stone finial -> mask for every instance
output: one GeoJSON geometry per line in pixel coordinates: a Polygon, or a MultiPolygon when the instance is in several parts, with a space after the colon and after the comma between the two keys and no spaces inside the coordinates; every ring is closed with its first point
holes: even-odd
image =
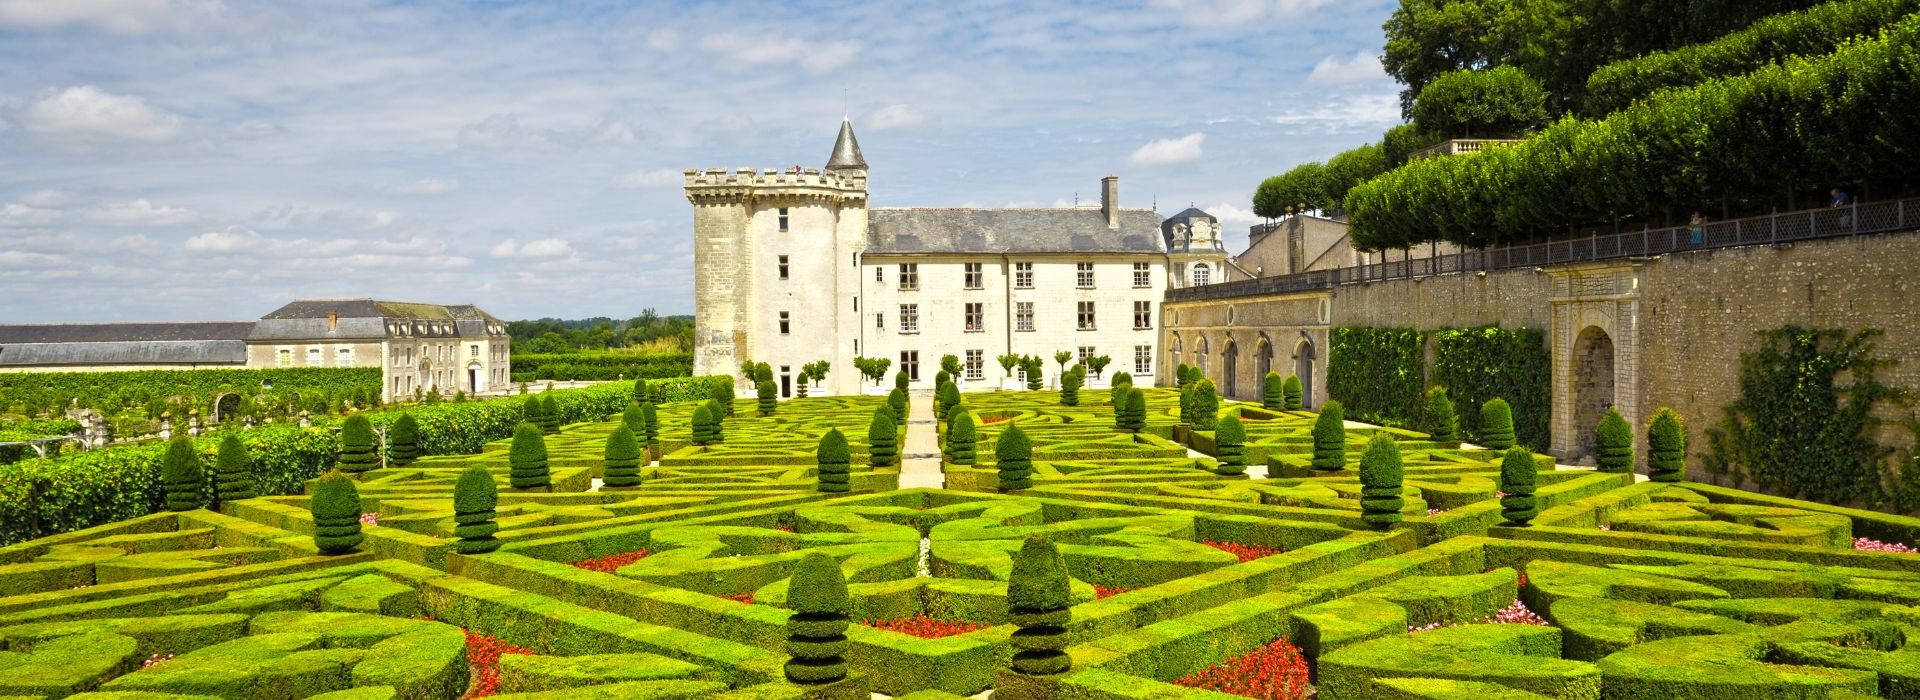
{"type": "Polygon", "coordinates": [[[311,417],[309,412],[303,409],[298,415],[298,421],[299,427],[306,428],[312,427],[311,417]]]}

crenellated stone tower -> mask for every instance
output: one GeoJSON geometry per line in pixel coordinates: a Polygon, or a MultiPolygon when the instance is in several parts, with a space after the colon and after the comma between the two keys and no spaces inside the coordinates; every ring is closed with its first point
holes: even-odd
{"type": "MultiPolygon", "coordinates": [[[[850,393],[860,386],[851,362],[856,352],[846,339],[856,337],[858,311],[854,308],[860,287],[858,256],[865,248],[868,223],[867,168],[849,121],[844,120],[826,168],[685,170],[684,190],[694,209],[696,302],[694,374],[737,374],[740,362],[750,359],[788,362],[774,367],[777,381],[798,381],[799,368],[790,357],[833,362],[827,385],[837,393],[850,393]]],[[[738,389],[751,387],[740,377],[738,389]]]]}

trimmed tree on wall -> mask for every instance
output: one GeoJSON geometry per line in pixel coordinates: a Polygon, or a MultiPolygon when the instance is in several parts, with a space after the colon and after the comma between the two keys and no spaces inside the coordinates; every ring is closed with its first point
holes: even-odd
{"type": "Polygon", "coordinates": [[[1064,558],[1046,535],[1037,533],[1028,536],[1014,557],[1007,588],[1008,621],[1018,627],[1008,640],[1015,650],[1011,664],[1014,672],[1024,675],[1044,676],[1065,673],[1073,663],[1067,652],[1068,636],[1067,626],[1071,621],[1070,579],[1064,558]]]}
{"type": "Polygon", "coordinates": [[[522,423],[517,426],[509,449],[510,483],[513,488],[524,490],[550,487],[550,477],[547,448],[544,436],[539,428],[529,423],[522,423]]]}
{"type": "Polygon", "coordinates": [[[1003,354],[996,357],[996,362],[1002,367],[1007,379],[1013,379],[1015,369],[1021,367],[1021,356],[1013,354],[1003,354]]]}
{"type": "Polygon", "coordinates": [[[1649,462],[1649,480],[1657,482],[1670,483],[1682,481],[1685,477],[1685,459],[1687,436],[1680,416],[1670,408],[1662,407],[1655,414],[1649,425],[1647,433],[1649,462]]]}
{"type": "Polygon", "coordinates": [[[1359,473],[1362,486],[1361,497],[1362,521],[1377,529],[1385,529],[1402,521],[1404,468],[1400,451],[1394,440],[1384,433],[1376,433],[1370,440],[1360,462],[1359,473]]]}
{"type": "Polygon", "coordinates": [[[1016,426],[1010,426],[1000,433],[996,446],[996,466],[998,474],[998,489],[1002,492],[1021,491],[1032,487],[1032,466],[1031,461],[1032,451],[1030,439],[1016,426]]]}
{"type": "Polygon", "coordinates": [[[818,442],[816,452],[818,480],[818,491],[825,493],[847,493],[850,489],[850,452],[846,437],[836,428],[828,431],[818,442]]]}
{"type": "Polygon", "coordinates": [[[1327,397],[1341,401],[1345,411],[1359,421],[1398,427],[1412,426],[1417,415],[1425,382],[1424,353],[1426,333],[1404,328],[1347,326],[1334,328],[1330,335],[1330,352],[1325,383],[1327,397]]]}
{"type": "Polygon", "coordinates": [[[788,605],[794,612],[786,622],[786,650],[790,657],[783,668],[787,681],[803,685],[820,685],[843,680],[847,674],[845,655],[851,603],[846,580],[839,563],[823,553],[815,552],[806,555],[795,567],[789,586],[788,605]]]}
{"type": "Polygon", "coordinates": [[[1263,388],[1262,395],[1262,407],[1269,410],[1285,410],[1284,381],[1276,371],[1269,371],[1262,379],[1263,388]]]}
{"type": "Polygon", "coordinates": [[[1284,401],[1284,409],[1289,410],[1302,410],[1304,406],[1304,388],[1302,382],[1298,376],[1289,374],[1283,387],[1284,401]]]}
{"type": "Polygon", "coordinates": [[[414,463],[422,454],[419,442],[419,430],[417,422],[410,413],[403,413],[391,426],[388,431],[388,464],[394,466],[405,466],[414,463]]]}
{"type": "MultiPolygon", "coordinates": [[[[481,554],[497,550],[501,543],[495,536],[499,528],[496,519],[498,488],[490,472],[483,467],[476,465],[465,470],[456,482],[454,498],[456,528],[453,533],[460,539],[453,544],[454,551],[464,554],[481,554]]],[[[619,431],[627,431],[623,426],[619,431]]],[[[627,439],[631,442],[630,432],[627,439]]]]}
{"type": "Polygon", "coordinates": [[[1504,399],[1496,397],[1482,405],[1480,426],[1479,444],[1487,449],[1498,450],[1505,450],[1515,446],[1515,436],[1513,428],[1513,418],[1510,406],[1504,399]]]}
{"type": "Polygon", "coordinates": [[[364,415],[353,415],[342,423],[341,438],[342,447],[337,461],[339,470],[349,473],[361,473],[379,467],[379,453],[371,423],[364,415]]]}
{"type": "Polygon", "coordinates": [[[622,423],[609,435],[604,452],[604,488],[621,488],[636,487],[641,484],[640,468],[641,458],[641,449],[631,429],[622,423]]]}
{"type": "Polygon", "coordinates": [[[222,503],[253,498],[255,484],[248,455],[245,447],[233,433],[229,432],[219,441],[215,472],[215,503],[222,503]]]}
{"type": "Polygon", "coordinates": [[[181,434],[172,438],[163,457],[161,468],[162,483],[168,510],[176,512],[190,511],[204,507],[206,503],[206,481],[200,455],[194,447],[191,437],[181,434]]]}
{"type": "Polygon", "coordinates": [[[330,472],[314,480],[310,501],[310,510],[314,523],[314,541],[321,554],[342,554],[354,550],[362,541],[361,504],[354,481],[343,473],[330,472]]]}
{"type": "Polygon", "coordinates": [[[1246,434],[1245,426],[1237,414],[1230,414],[1219,421],[1215,434],[1216,452],[1215,456],[1218,462],[1215,472],[1223,476],[1239,476],[1246,472],[1245,446],[1246,434]]]}
{"type": "Polygon", "coordinates": [[[1455,407],[1445,387],[1436,385],[1427,389],[1425,405],[1422,415],[1422,429],[1428,433],[1430,439],[1438,443],[1455,444],[1459,443],[1459,422],[1455,407]]]}
{"type": "Polygon", "coordinates": [[[1630,473],[1633,467],[1634,457],[1634,437],[1631,426],[1615,409],[1609,408],[1596,427],[1595,436],[1597,471],[1605,473],[1630,473]]]}
{"type": "Polygon", "coordinates": [[[955,415],[950,419],[946,442],[948,462],[959,465],[972,465],[976,463],[976,443],[978,439],[976,425],[971,413],[960,408],[956,407],[955,415]]]}
{"type": "Polygon", "coordinates": [[[1510,447],[1502,458],[1500,490],[1506,495],[1501,498],[1502,513],[1506,526],[1525,527],[1538,513],[1536,498],[1537,466],[1530,452],[1522,447],[1510,447]]]}
{"type": "Polygon", "coordinates": [[[898,428],[888,407],[876,407],[870,421],[868,435],[870,460],[871,466],[877,468],[894,466],[897,462],[899,454],[898,445],[898,428]]]}
{"type": "Polygon", "coordinates": [[[1323,404],[1312,431],[1314,446],[1312,465],[1315,470],[1336,471],[1346,468],[1346,443],[1343,412],[1343,408],[1340,402],[1331,400],[1323,404]]]}

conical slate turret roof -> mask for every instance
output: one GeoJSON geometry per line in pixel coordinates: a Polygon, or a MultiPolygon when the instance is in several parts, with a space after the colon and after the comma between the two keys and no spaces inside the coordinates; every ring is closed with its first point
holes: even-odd
{"type": "Polygon", "coordinates": [[[844,119],[829,160],[825,167],[826,171],[847,170],[866,170],[868,166],[862,155],[851,125],[850,119],[844,119]]]}

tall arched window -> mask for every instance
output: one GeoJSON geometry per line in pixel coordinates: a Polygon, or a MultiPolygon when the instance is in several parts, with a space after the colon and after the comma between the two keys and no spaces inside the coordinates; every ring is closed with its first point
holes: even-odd
{"type": "Polygon", "coordinates": [[[1196,263],[1192,269],[1192,282],[1194,286],[1199,286],[1209,284],[1210,272],[1209,266],[1203,263],[1196,263]]]}

